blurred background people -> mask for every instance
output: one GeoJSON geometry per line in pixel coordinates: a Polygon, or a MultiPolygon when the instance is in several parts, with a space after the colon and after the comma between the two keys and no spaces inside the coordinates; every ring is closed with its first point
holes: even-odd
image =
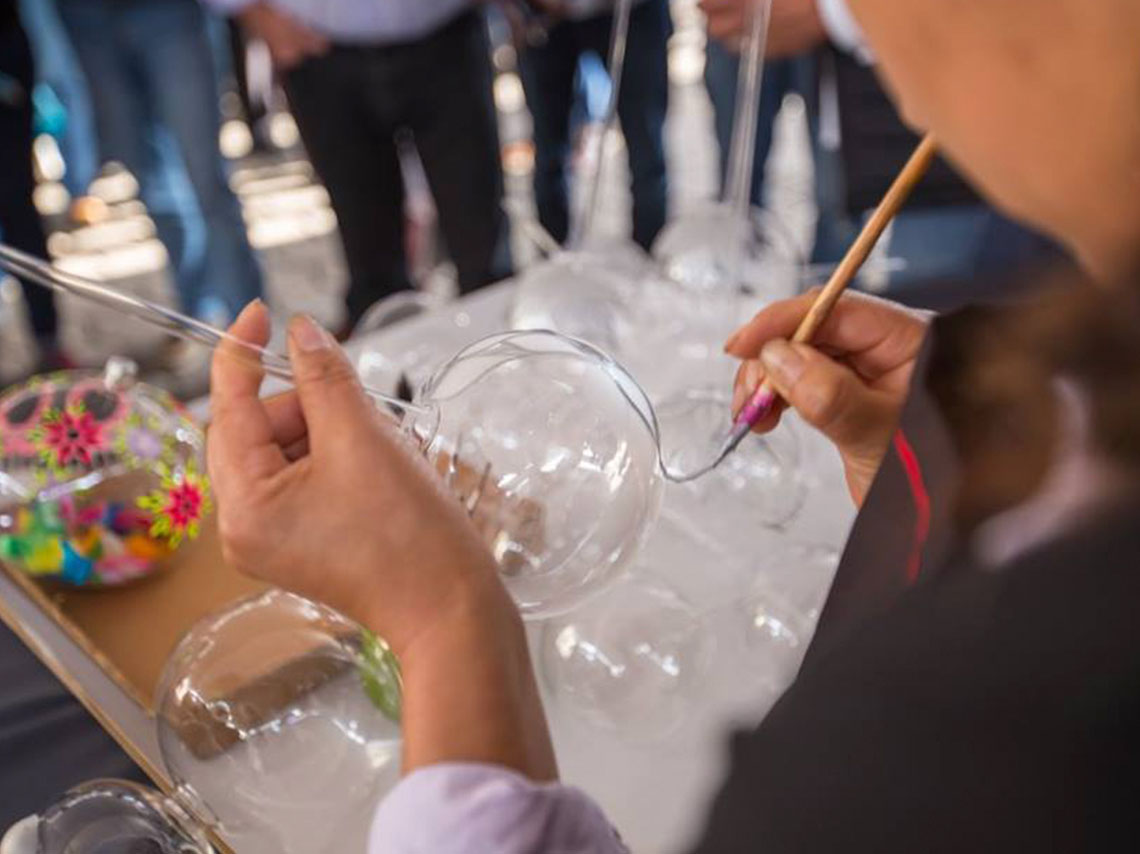
{"type": "Polygon", "coordinates": [[[104,212],[102,204],[88,195],[89,188],[99,171],[99,156],[90,96],[74,50],[61,22],[54,0],[19,0],[19,10],[35,59],[37,79],[35,97],[39,119],[36,130],[49,134],[56,140],[63,165],[62,182],[72,201],[72,215],[79,221],[96,219],[104,212]]]}
{"type": "MultiPolygon", "coordinates": [[[[537,5],[547,8],[555,20],[540,43],[524,45],[519,57],[519,68],[533,122],[535,162],[533,179],[535,202],[541,224],[559,243],[566,242],[571,226],[568,168],[573,148],[571,131],[576,79],[583,54],[591,53],[606,61],[612,37],[613,0],[545,0],[537,5]]],[[[667,47],[672,28],[668,0],[639,0],[632,9],[623,76],[619,89],[618,116],[627,148],[633,209],[632,239],[647,251],[666,222],[668,192],[664,137],[669,88],[667,47]]]]}
{"type": "MultiPolygon", "coordinates": [[[[196,0],[55,0],[84,72],[93,101],[102,162],[118,161],[139,181],[140,193],[169,256],[183,309],[209,323],[224,324],[244,305],[262,294],[261,272],[249,243],[239,205],[229,186],[226,166],[219,149],[219,90],[205,12],[196,0]]],[[[200,348],[193,348],[187,358],[201,360],[200,348]]]]}
{"type": "MultiPolygon", "coordinates": [[[[23,251],[44,258],[47,252],[43,226],[33,202],[35,183],[32,157],[35,71],[32,51],[21,23],[15,0],[0,0],[0,239],[23,251]]],[[[48,370],[63,367],[67,364],[59,343],[59,322],[52,292],[33,284],[21,283],[38,349],[39,367],[48,370]]]]}
{"type": "Polygon", "coordinates": [[[333,4],[313,0],[207,0],[218,10],[236,16],[248,31],[268,43],[310,159],[329,192],[338,220],[351,280],[346,297],[347,332],[375,300],[412,286],[405,249],[404,186],[399,153],[403,145],[415,147],[428,179],[447,251],[456,266],[459,289],[465,293],[505,277],[510,271],[507,217],[502,209],[503,185],[487,32],[483,15],[469,0],[374,2],[370,0],[346,0],[333,4]]]}
{"type": "MultiPolygon", "coordinates": [[[[867,213],[875,206],[919,140],[906,128],[877,77],[859,29],[844,0],[774,0],[766,53],[768,58],[759,108],[752,193],[753,205],[764,206],[765,167],[772,147],[774,123],[786,95],[802,95],[808,116],[817,216],[811,259],[818,264],[836,264],[857,234],[867,213]]],[[[946,282],[999,277],[1012,288],[1011,271],[1055,259],[1059,253],[1052,243],[994,211],[942,160],[920,185],[893,225],[882,250],[896,266],[876,279],[876,286],[903,300],[932,307],[966,299],[971,295],[944,287],[946,282]]],[[[755,4],[749,0],[700,0],[708,19],[706,83],[713,106],[722,160],[727,156],[735,107],[738,47],[755,4]]]]}
{"type": "Polygon", "coordinates": [[[274,89],[272,62],[267,46],[262,40],[250,37],[235,19],[227,19],[225,27],[233,85],[241,105],[242,117],[248,126],[252,142],[252,152],[260,154],[273,154],[277,148],[272,139],[271,124],[274,89]]]}

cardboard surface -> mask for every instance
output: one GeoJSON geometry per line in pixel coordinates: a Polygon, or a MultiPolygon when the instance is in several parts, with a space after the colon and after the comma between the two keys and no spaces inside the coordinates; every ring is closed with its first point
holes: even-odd
{"type": "MultiPolygon", "coordinates": [[[[114,589],[88,590],[45,587],[27,581],[37,599],[68,631],[128,693],[150,711],[155,687],[166,659],[186,630],[202,617],[231,602],[264,589],[265,585],[244,577],[229,569],[222,560],[215,522],[212,516],[204,525],[200,538],[183,546],[170,559],[169,565],[154,577],[130,586],[114,589]]],[[[7,568],[12,575],[19,575],[15,569],[7,568]]]]}

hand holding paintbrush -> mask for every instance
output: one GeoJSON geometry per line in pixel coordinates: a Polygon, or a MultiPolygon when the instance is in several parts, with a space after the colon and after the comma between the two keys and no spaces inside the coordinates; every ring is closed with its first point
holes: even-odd
{"type": "MultiPolygon", "coordinates": [[[[778,304],[760,315],[749,327],[730,340],[726,350],[744,359],[756,357],[760,344],[769,339],[788,336],[793,345],[810,343],[828,319],[844,291],[859,271],[888,225],[936,157],[936,143],[928,136],[914,153],[824,288],[815,296],[806,312],[796,305],[797,326],[787,326],[792,304],[778,304]]],[[[861,305],[852,310],[850,321],[844,323],[844,334],[851,339],[826,343],[839,349],[855,348],[868,356],[856,370],[865,378],[891,383],[897,378],[897,366],[873,358],[884,352],[901,352],[919,344],[924,324],[904,309],[896,309],[880,302],[873,306],[861,305]],[[891,336],[906,340],[903,349],[891,344],[891,336]]],[[[748,398],[736,414],[731,431],[722,449],[724,455],[730,453],[756,425],[761,423],[777,404],[778,394],[765,377],[760,385],[751,390],[748,398]]],[[[802,303],[806,296],[791,302],[802,303]]]]}

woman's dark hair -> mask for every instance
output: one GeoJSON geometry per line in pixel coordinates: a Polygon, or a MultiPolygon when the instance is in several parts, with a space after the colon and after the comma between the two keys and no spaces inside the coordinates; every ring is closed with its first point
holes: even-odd
{"type": "Polygon", "coordinates": [[[1140,481],[1140,273],[1109,286],[1094,283],[1068,272],[1055,276],[1036,295],[1016,305],[995,309],[971,309],[940,321],[938,346],[932,356],[929,375],[930,389],[942,407],[959,453],[963,471],[957,511],[958,522],[966,529],[1030,496],[1045,476],[1056,449],[1063,398],[1057,392],[1058,381],[1072,381],[1087,404],[1093,450],[1114,466],[1131,471],[1140,481]]]}

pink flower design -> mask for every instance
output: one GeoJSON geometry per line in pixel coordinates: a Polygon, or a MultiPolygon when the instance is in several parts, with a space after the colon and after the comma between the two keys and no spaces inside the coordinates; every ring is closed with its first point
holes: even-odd
{"type": "Polygon", "coordinates": [[[54,469],[63,469],[72,464],[79,463],[85,466],[91,465],[95,453],[103,450],[105,445],[102,427],[91,414],[79,406],[63,410],[52,410],[46,413],[34,437],[45,460],[54,469]]]}
{"type": "Polygon", "coordinates": [[[168,491],[166,503],[161,512],[170,520],[171,529],[184,532],[201,518],[204,499],[201,489],[194,483],[185,481],[168,491]]]}
{"type": "Polygon", "coordinates": [[[138,500],[138,506],[152,514],[153,519],[148,532],[152,538],[167,540],[171,547],[176,547],[184,538],[193,539],[199,535],[201,519],[212,509],[208,482],[191,463],[181,473],[174,473],[163,466],[161,488],[138,500]]]}

